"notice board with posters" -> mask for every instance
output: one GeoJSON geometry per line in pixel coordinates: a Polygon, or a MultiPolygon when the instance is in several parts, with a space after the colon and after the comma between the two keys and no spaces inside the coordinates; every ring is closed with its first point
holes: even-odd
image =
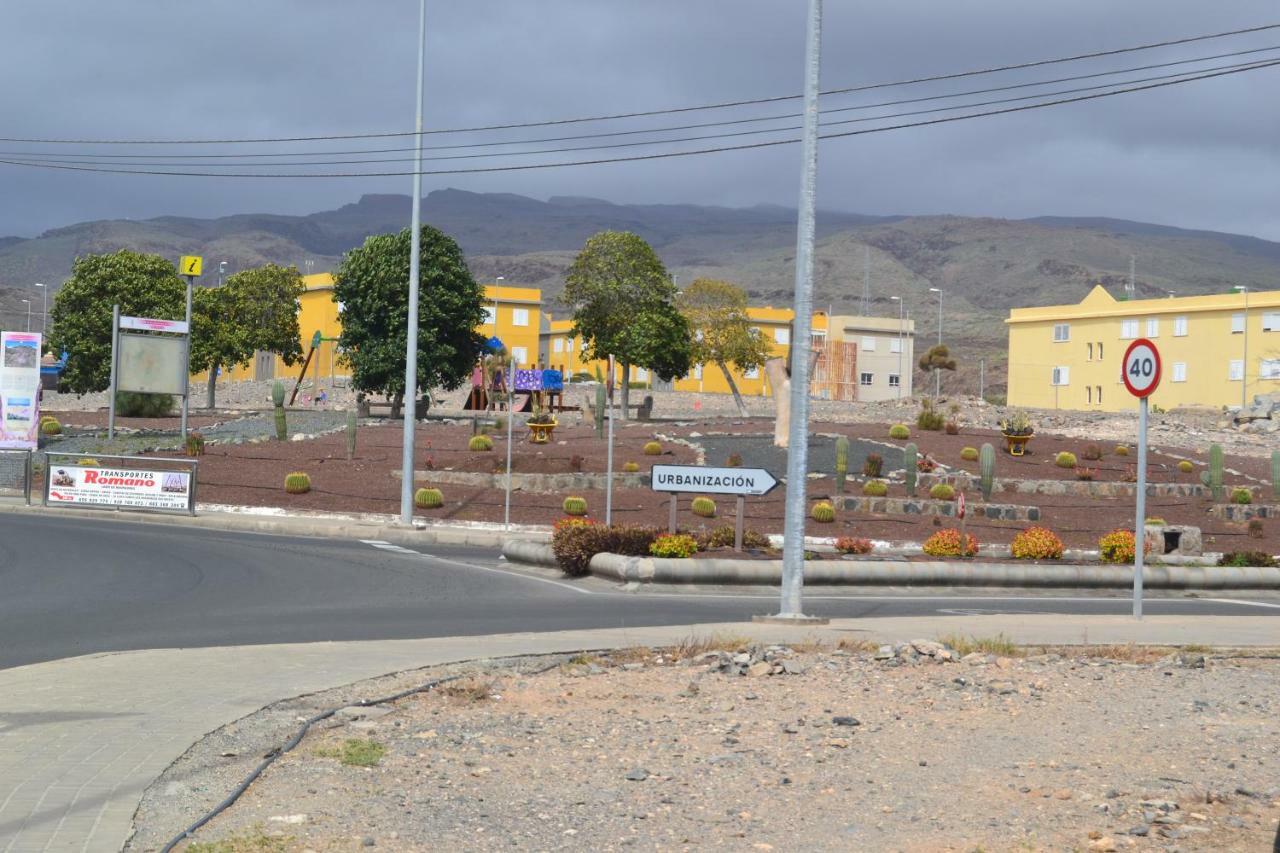
{"type": "Polygon", "coordinates": [[[187,339],[183,337],[170,337],[142,334],[131,334],[122,331],[119,335],[119,373],[117,379],[117,390],[153,394],[167,394],[182,396],[187,393],[187,339]]]}
{"type": "Polygon", "coordinates": [[[56,454],[50,454],[47,471],[46,500],[47,505],[83,505],[188,512],[194,511],[193,490],[194,471],[144,470],[61,463],[56,454]]]}
{"type": "Polygon", "coordinates": [[[2,332],[0,336],[0,449],[35,449],[38,443],[39,421],[40,362],[42,337],[40,333],[2,332]]]}

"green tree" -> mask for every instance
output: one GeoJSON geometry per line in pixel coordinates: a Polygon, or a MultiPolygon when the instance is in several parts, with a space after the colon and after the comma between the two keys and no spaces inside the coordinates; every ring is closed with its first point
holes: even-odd
{"type": "Polygon", "coordinates": [[[113,253],[80,257],[75,261],[71,275],[56,295],[51,313],[50,346],[55,353],[68,352],[68,360],[60,381],[60,390],[81,394],[107,390],[110,380],[112,306],[118,304],[123,315],[181,320],[185,312],[185,285],[173,263],[159,256],[121,250],[113,253]]]}
{"type": "Polygon", "coordinates": [[[574,310],[574,334],[583,336],[584,358],[597,359],[613,355],[622,368],[622,418],[628,417],[630,368],[634,365],[652,370],[665,381],[688,372],[690,365],[690,339],[688,323],[675,306],[676,287],[653,249],[639,236],[626,232],[603,231],[589,238],[567,272],[563,301],[574,310]]]}
{"type": "Polygon", "coordinates": [[[193,295],[193,327],[191,361],[191,371],[208,370],[207,406],[211,409],[215,407],[216,381],[219,368],[243,366],[249,363],[258,350],[277,354],[290,366],[301,359],[301,335],[298,323],[298,297],[306,290],[297,268],[268,264],[231,275],[220,288],[197,288],[193,295]]]}
{"type": "Polygon", "coordinates": [[[729,365],[743,371],[760,367],[771,354],[771,345],[751,324],[747,313],[748,301],[746,292],[730,282],[700,278],[695,280],[680,294],[677,303],[693,334],[691,345],[691,359],[696,364],[714,364],[720,368],[732,393],[740,414],[745,417],[748,412],[729,365]]]}
{"type": "Polygon", "coordinates": [[[942,370],[955,371],[957,364],[956,360],[950,357],[948,346],[939,343],[930,348],[919,360],[919,368],[927,375],[942,370]]]}
{"type": "MultiPolygon", "coordinates": [[[[392,398],[392,416],[399,416],[403,401],[408,310],[408,292],[411,231],[407,228],[397,234],[371,235],[362,246],[347,253],[336,272],[333,299],[340,304],[341,345],[352,368],[352,386],[362,394],[384,394],[392,398]]],[[[474,331],[484,320],[483,289],[475,282],[455,241],[431,226],[421,227],[421,250],[417,384],[422,391],[438,387],[451,391],[467,380],[483,351],[485,339],[474,331]]]]}

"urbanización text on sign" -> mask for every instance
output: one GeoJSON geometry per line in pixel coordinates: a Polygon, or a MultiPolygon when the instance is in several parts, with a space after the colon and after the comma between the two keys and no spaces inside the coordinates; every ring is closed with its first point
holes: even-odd
{"type": "Polygon", "coordinates": [[[755,468],[688,466],[677,465],[653,465],[651,475],[652,490],[660,492],[695,492],[757,496],[766,494],[776,486],[778,481],[765,469],[755,468]]]}

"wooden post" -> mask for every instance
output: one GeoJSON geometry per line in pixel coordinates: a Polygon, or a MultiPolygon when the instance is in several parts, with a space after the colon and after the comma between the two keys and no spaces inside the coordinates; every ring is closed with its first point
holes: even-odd
{"type": "Polygon", "coordinates": [[[736,496],[735,538],[734,549],[737,552],[742,552],[743,548],[745,504],[745,497],[741,494],[736,496]]]}
{"type": "Polygon", "coordinates": [[[677,532],[678,493],[672,491],[671,496],[669,519],[669,533],[674,534],[677,532]]]}

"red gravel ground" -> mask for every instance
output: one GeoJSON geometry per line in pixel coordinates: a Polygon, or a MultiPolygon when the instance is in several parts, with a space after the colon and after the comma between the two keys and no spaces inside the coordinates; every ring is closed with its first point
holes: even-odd
{"type": "MultiPolygon", "coordinates": [[[[345,460],[345,435],[338,433],[303,442],[276,442],[208,447],[200,465],[199,496],[202,503],[283,507],[287,509],[396,514],[399,504],[399,480],[391,475],[400,465],[401,434],[398,424],[361,427],[355,460],[345,460]],[[283,492],[284,475],[300,469],[312,476],[312,492],[293,497],[283,492]]],[[[1041,524],[1055,530],[1070,547],[1092,547],[1103,532],[1132,523],[1133,500],[1001,493],[993,500],[1041,507],[1041,524]]],[[[525,473],[605,471],[605,445],[590,426],[565,423],[557,428],[553,444],[538,446],[528,443],[522,429],[513,448],[513,470],[525,473]]],[[[663,456],[644,456],[642,446],[657,434],[678,437],[698,433],[769,434],[772,425],[766,420],[688,424],[635,423],[618,426],[615,448],[615,471],[626,461],[636,461],[644,472],[653,462],[695,464],[695,450],[677,442],[663,442],[663,456]]],[[[430,423],[419,426],[415,469],[500,472],[505,463],[506,433],[494,434],[494,451],[474,453],[466,448],[472,433],[470,423],[430,423]]],[[[1225,522],[1206,514],[1211,502],[1204,499],[1150,498],[1147,513],[1174,523],[1201,526],[1207,550],[1280,550],[1280,522],[1264,522],[1264,538],[1250,539],[1245,525],[1225,522]]],[[[952,526],[955,522],[930,516],[873,515],[846,511],[832,525],[809,524],[810,535],[854,535],[879,539],[920,541],[941,526],[952,526]]],[[[1075,479],[1075,472],[1054,466],[1054,455],[1062,449],[1081,455],[1087,442],[1038,434],[1031,455],[1017,460],[1000,449],[997,458],[997,477],[1028,479],[1075,479]]],[[[502,521],[504,493],[500,490],[443,483],[446,505],[440,510],[418,510],[420,517],[442,520],[502,521]]],[[[669,498],[646,489],[615,489],[613,507],[616,522],[666,526],[669,498]]],[[[913,431],[913,440],[940,463],[976,471],[976,464],[961,461],[960,449],[1000,440],[994,431],[965,429],[958,436],[913,431]]],[[[562,516],[563,495],[514,492],[511,519],[518,524],[550,524],[562,516]]],[[[746,500],[747,526],[765,533],[781,533],[784,491],[781,486],[769,495],[746,500]]],[[[1198,483],[1200,466],[1191,475],[1176,471],[1176,461],[1185,457],[1202,463],[1206,454],[1162,448],[1150,458],[1152,482],[1198,483]]],[[[983,542],[1006,543],[1029,523],[970,519],[967,529],[983,542]]],[[[680,525],[695,529],[733,523],[733,497],[716,498],[720,517],[711,521],[693,516],[687,507],[694,494],[681,497],[680,525]]],[[[837,433],[899,445],[887,439],[888,426],[815,424],[814,432],[837,433]]],[[[1110,444],[1103,459],[1088,464],[1099,469],[1099,481],[1121,481],[1133,457],[1118,457],[1110,444]]],[[[1269,481],[1269,460],[1228,456],[1226,466],[1269,481]]],[[[581,490],[593,517],[602,517],[605,501],[602,490],[581,490]]],[[[810,499],[826,498],[834,488],[831,477],[810,480],[810,499]]],[[[1259,503],[1268,501],[1269,489],[1228,474],[1227,485],[1254,485],[1259,503]]],[[[906,497],[903,486],[893,485],[889,496],[906,497]]],[[[847,491],[858,494],[861,482],[852,477],[847,491]]]]}

